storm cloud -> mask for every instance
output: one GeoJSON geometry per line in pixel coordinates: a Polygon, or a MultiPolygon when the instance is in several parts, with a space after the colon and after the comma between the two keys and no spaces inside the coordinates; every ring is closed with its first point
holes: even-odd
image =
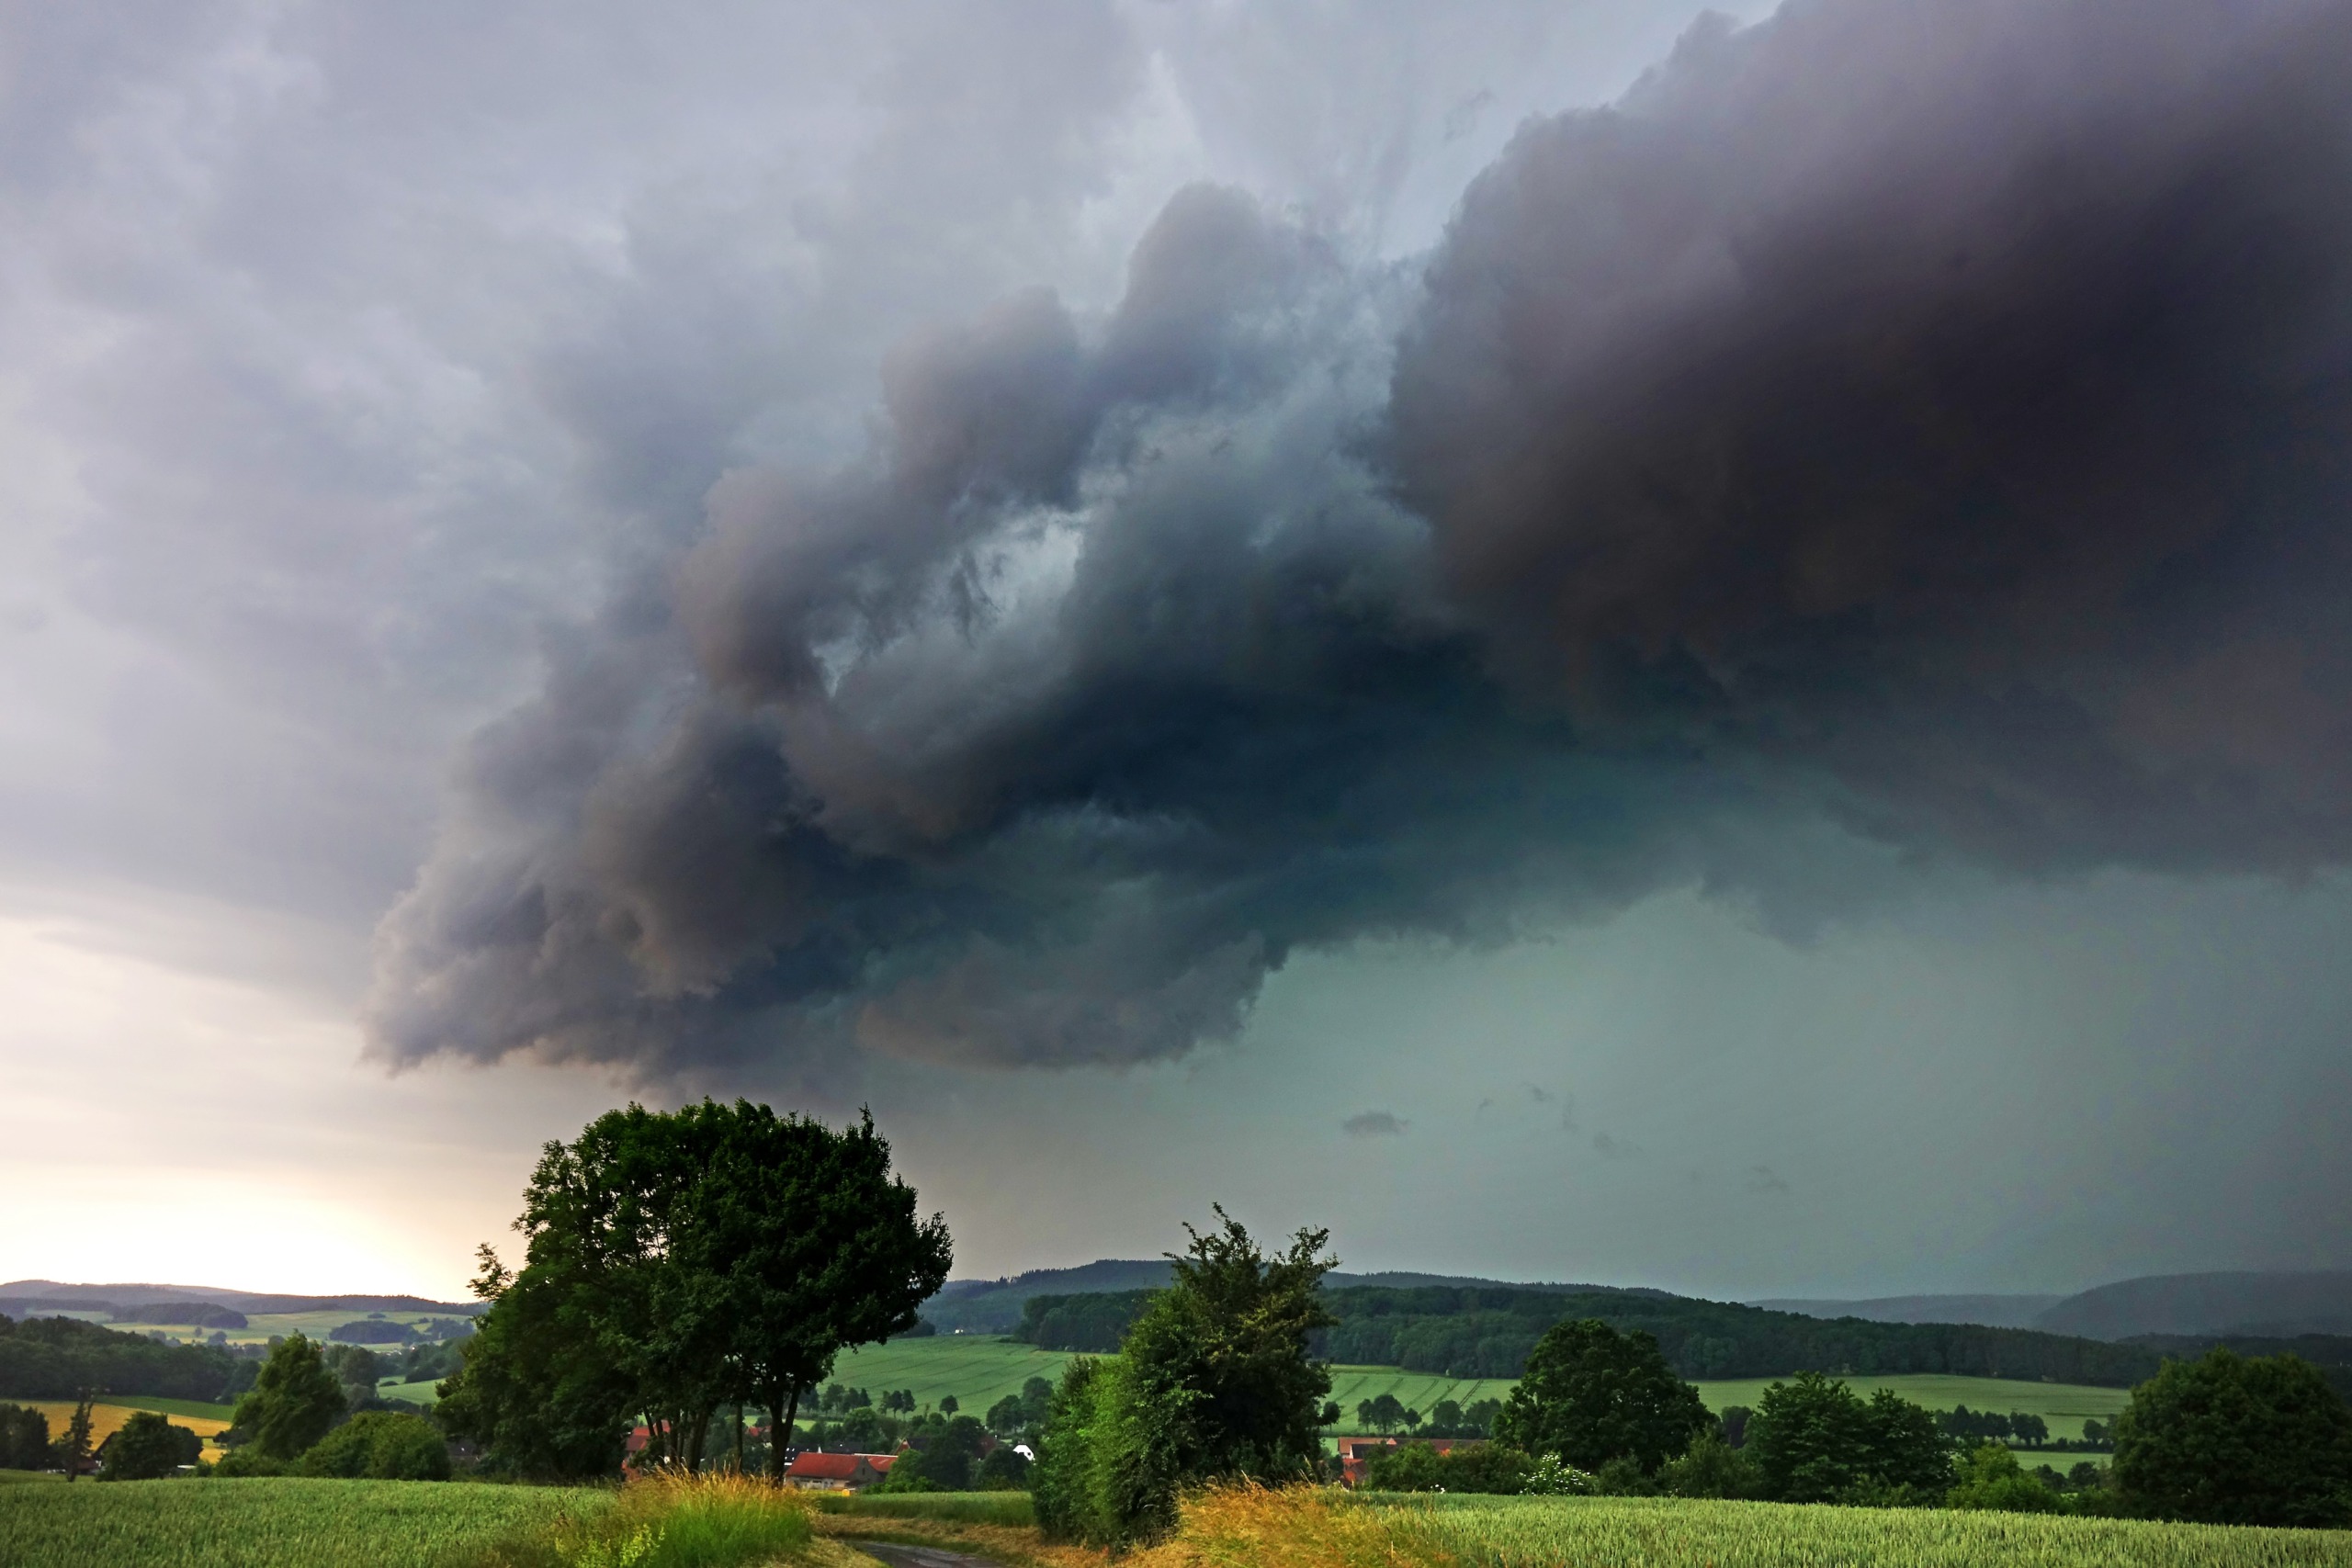
{"type": "Polygon", "coordinates": [[[1749,29],[1706,22],[1619,104],[1531,123],[1471,187],[1436,254],[1403,270],[1231,189],[1181,191],[1137,245],[1116,308],[1089,318],[1041,290],[908,341],[885,362],[873,448],[847,466],[744,467],[710,478],[700,534],[558,648],[542,694],[476,739],[437,850],[380,930],[369,1038],[385,1060],[535,1053],[674,1076],[749,1061],[814,1072],[841,1046],[983,1066],[1140,1062],[1235,1032],[1267,975],[1297,951],[1401,933],[1493,942],[1682,883],[1819,905],[1841,893],[1815,847],[1826,822],[1856,843],[2034,872],[2106,864],[2296,870],[2343,858],[2347,831],[2346,519],[2352,471],[2352,6],[1838,3],[1798,5],[1749,29]]]}

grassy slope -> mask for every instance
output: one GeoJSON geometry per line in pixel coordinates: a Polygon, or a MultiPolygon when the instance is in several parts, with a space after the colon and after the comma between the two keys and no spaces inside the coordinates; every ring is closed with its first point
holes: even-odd
{"type": "Polygon", "coordinates": [[[610,1494],[590,1489],[548,1489],[450,1483],[271,1479],[0,1487],[0,1562],[11,1568],[154,1568],[198,1563],[224,1568],[415,1568],[447,1550],[565,1512],[607,1506],[610,1494]]]}

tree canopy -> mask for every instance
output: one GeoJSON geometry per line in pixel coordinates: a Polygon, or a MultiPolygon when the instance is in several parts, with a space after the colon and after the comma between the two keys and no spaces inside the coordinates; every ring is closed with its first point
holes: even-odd
{"type": "Polygon", "coordinates": [[[2318,1370],[2294,1356],[2246,1358],[2219,1348],[2194,1361],[2168,1361],[2155,1378],[2137,1388],[2113,1427],[2116,1483],[2135,1508],[2162,1517],[2222,1524],[2335,1527],[2352,1523],[2352,1413],[2318,1370]]]}
{"type": "MultiPolygon", "coordinates": [[[[451,1430],[484,1440],[497,1464],[520,1473],[551,1477],[607,1473],[617,1464],[629,1422],[644,1421],[654,1461],[698,1468],[713,1415],[723,1406],[752,1403],[769,1413],[771,1432],[788,1433],[803,1393],[823,1381],[842,1348],[882,1341],[914,1325],[919,1305],[943,1283],[953,1257],[944,1220],[918,1216],[914,1191],[891,1174],[889,1148],[866,1116],[846,1130],[741,1100],[723,1106],[707,1100],[664,1113],[632,1105],[593,1122],[573,1144],[549,1143],[534,1172],[516,1227],[526,1237],[524,1268],[510,1274],[487,1247],[477,1292],[492,1301],[440,1410],[451,1430]]],[[[785,1443],[770,1444],[770,1464],[781,1472],[785,1443]]]]}
{"type": "Polygon", "coordinates": [[[1526,1373],[1506,1402],[1496,1429],[1498,1438],[1533,1454],[1554,1454],[1577,1468],[1595,1472],[1613,1458],[1629,1457],[1647,1474],[1684,1450],[1695,1433],[1714,1424],[1696,1389],[1678,1379],[1651,1336],[1645,1332],[1621,1333],[1597,1319],[1570,1319],[1554,1325],[1529,1357],[1526,1373]]]}
{"type": "Polygon", "coordinates": [[[252,1388],[235,1406],[232,1424],[256,1454],[272,1461],[292,1461],[321,1439],[347,1411],[345,1397],[316,1343],[298,1333],[277,1343],[263,1365],[252,1388]]]}
{"type": "Polygon", "coordinates": [[[1884,1388],[1865,1402],[1843,1382],[1810,1371],[1768,1387],[1745,1426],[1742,1450],[1757,1463],[1770,1498],[1792,1502],[1886,1500],[1889,1494],[1921,1496],[1939,1495],[1951,1480],[1951,1446],[1930,1412],[1884,1388]]]}

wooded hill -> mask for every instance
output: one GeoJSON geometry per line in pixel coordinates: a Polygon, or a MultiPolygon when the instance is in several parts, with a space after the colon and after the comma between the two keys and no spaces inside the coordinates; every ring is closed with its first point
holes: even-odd
{"type": "Polygon", "coordinates": [[[225,1402],[252,1383],[258,1363],[210,1346],[165,1344],[137,1334],[117,1332],[74,1319],[42,1316],[19,1323],[0,1315],[0,1399],[73,1399],[85,1386],[114,1393],[225,1402]]]}
{"type": "MultiPolygon", "coordinates": [[[[1500,1287],[1404,1289],[1342,1287],[1323,1292],[1340,1324],[1317,1334],[1317,1354],[1340,1363],[1400,1366],[1409,1371],[1462,1378],[1516,1378],[1541,1333],[1562,1318],[1598,1318],[1616,1328],[1649,1331],[1680,1375],[1693,1379],[1773,1377],[1806,1371],[1858,1374],[1941,1373],[2123,1387],[2154,1375],[2162,1358],[2150,1348],[1982,1325],[1829,1320],[1647,1292],[1519,1290],[1500,1287]]],[[[1044,1348],[1103,1353],[1114,1349],[1152,1292],[1032,1296],[1013,1337],[1044,1348]]]]}

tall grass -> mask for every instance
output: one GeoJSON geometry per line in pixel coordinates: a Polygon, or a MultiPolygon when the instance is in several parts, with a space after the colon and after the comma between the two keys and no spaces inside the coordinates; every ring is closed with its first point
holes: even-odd
{"type": "Polygon", "coordinates": [[[1657,1568],[1661,1564],[1705,1563],[1716,1568],[1827,1568],[1866,1563],[1891,1568],[2109,1568],[2120,1563],[2158,1568],[2289,1568],[2307,1564],[2352,1564],[2352,1533],[2220,1528],[2035,1516],[1630,1498],[1345,1498],[1325,1491],[1272,1492],[1239,1488],[1211,1491],[1189,1500],[1176,1538],[1141,1556],[1138,1568],[1657,1568]]]}
{"type": "Polygon", "coordinates": [[[554,1519],[547,1528],[514,1534],[449,1559],[450,1568],[738,1568],[801,1554],[812,1541],[811,1507],[803,1496],[753,1478],[727,1474],[691,1476],[658,1473],[624,1485],[607,1507],[554,1519]]]}

